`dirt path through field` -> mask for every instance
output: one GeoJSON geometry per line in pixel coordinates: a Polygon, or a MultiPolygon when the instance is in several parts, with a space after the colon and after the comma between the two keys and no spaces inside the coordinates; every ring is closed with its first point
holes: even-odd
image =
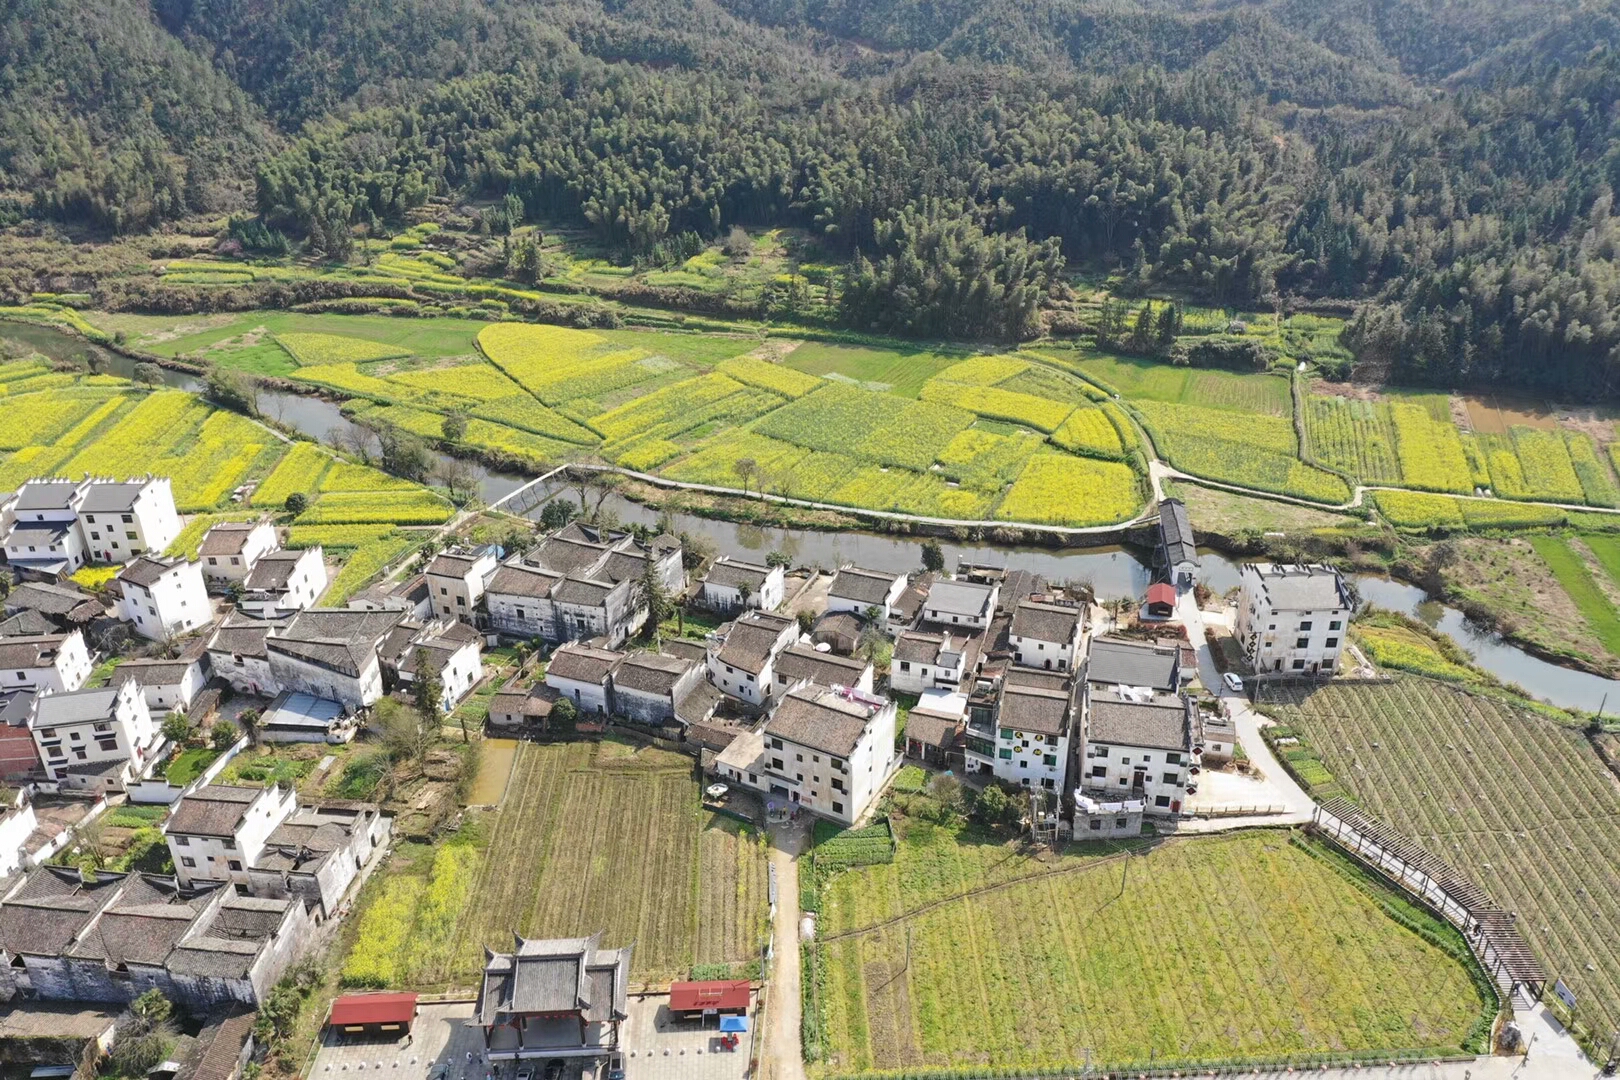
{"type": "Polygon", "coordinates": [[[765,1045],[762,1052],[761,1071],[766,1080],[805,1080],[801,1031],[801,959],[799,933],[800,918],[797,858],[807,846],[808,822],[771,826],[769,862],[775,871],[777,896],[773,927],[773,963],[770,977],[765,1045]]]}

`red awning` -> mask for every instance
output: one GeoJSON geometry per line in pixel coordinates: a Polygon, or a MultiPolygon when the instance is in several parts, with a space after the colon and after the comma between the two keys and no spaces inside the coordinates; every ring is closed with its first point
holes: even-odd
{"type": "Polygon", "coordinates": [[[748,1009],[751,983],[747,980],[717,980],[715,981],[679,982],[672,984],[670,994],[670,1010],[677,1012],[697,1011],[709,1009],[727,1011],[748,1009]]]}
{"type": "Polygon", "coordinates": [[[332,1005],[329,1022],[332,1026],[343,1027],[379,1024],[409,1024],[414,1019],[418,998],[416,993],[364,993],[339,996],[332,1005]]]}
{"type": "Polygon", "coordinates": [[[1151,585],[1147,591],[1147,603],[1152,604],[1163,604],[1174,607],[1176,600],[1176,592],[1173,586],[1167,583],[1162,582],[1151,585]]]}

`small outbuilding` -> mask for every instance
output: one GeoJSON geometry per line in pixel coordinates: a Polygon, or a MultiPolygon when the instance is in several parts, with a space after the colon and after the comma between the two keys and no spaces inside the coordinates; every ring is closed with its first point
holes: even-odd
{"type": "Polygon", "coordinates": [[[1165,581],[1151,585],[1147,591],[1145,606],[1145,614],[1151,618],[1169,618],[1173,616],[1176,602],[1176,588],[1165,581]]]}
{"type": "Polygon", "coordinates": [[[358,993],[339,996],[332,1004],[327,1026],[348,1034],[368,1034],[375,1035],[408,1033],[416,1016],[418,994],[408,993],[358,993]]]}
{"type": "Polygon", "coordinates": [[[711,980],[672,983],[670,993],[670,1010],[676,1019],[685,1020],[701,1019],[706,1016],[726,1014],[737,1015],[746,1014],[750,1003],[751,985],[748,980],[711,980]]]}

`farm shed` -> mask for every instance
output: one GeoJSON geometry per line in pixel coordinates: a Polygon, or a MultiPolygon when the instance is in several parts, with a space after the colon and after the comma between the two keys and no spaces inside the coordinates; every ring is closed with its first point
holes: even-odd
{"type": "Polygon", "coordinates": [[[1173,616],[1176,598],[1175,588],[1167,583],[1162,582],[1151,585],[1147,591],[1145,610],[1148,617],[1167,618],[1173,616]]]}
{"type": "Polygon", "coordinates": [[[747,980],[710,980],[672,983],[670,993],[670,1010],[677,1019],[698,1019],[707,1015],[730,1014],[746,1014],[749,1004],[752,984],[747,980]]]}
{"type": "Polygon", "coordinates": [[[359,993],[339,996],[332,1004],[327,1026],[349,1033],[379,1034],[386,1032],[408,1032],[415,1018],[418,996],[414,993],[359,993]]]}
{"type": "Polygon", "coordinates": [[[961,715],[950,717],[915,708],[909,713],[904,732],[907,757],[931,766],[943,768],[949,767],[951,755],[958,750],[965,730],[965,723],[961,715]]]}

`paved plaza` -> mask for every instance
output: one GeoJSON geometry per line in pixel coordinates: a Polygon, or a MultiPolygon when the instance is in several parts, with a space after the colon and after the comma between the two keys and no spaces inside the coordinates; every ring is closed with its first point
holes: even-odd
{"type": "MultiPolygon", "coordinates": [[[[469,1022],[475,1009],[472,1001],[421,1004],[411,1036],[351,1035],[329,1030],[324,1034],[312,1071],[312,1080],[516,1080],[519,1070],[531,1069],[538,1080],[545,1076],[544,1060],[490,1063],[482,1059],[482,1033],[469,1022]]],[[[626,1080],[744,1080],[752,1048],[753,1030],[741,1036],[736,1050],[723,1050],[714,1017],[703,1023],[674,1021],[669,1014],[667,993],[629,998],[629,1018],[622,1027],[626,1080]]],[[[561,1080],[606,1076],[606,1062],[598,1074],[590,1062],[568,1061],[561,1080]]],[[[757,997],[750,1005],[750,1029],[757,997]]]]}

